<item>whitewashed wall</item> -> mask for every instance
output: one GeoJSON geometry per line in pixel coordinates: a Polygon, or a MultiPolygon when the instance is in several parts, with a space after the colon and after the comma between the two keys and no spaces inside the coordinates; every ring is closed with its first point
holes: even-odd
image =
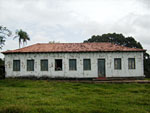
{"type": "Polygon", "coordinates": [[[46,53],[26,54],[9,54],[5,55],[5,61],[6,73],[6,77],[28,76],[35,76],[39,77],[43,76],[54,77],[68,77],[85,78],[98,77],[98,70],[97,63],[98,59],[104,58],[106,62],[105,61],[106,67],[106,77],[139,77],[144,76],[143,67],[143,52],[109,52],[101,53],[103,52],[99,53],[46,53]],[[83,68],[83,59],[87,59],[85,58],[90,58],[91,60],[91,70],[87,71],[84,71],[83,68]],[[122,60],[122,69],[120,70],[114,70],[114,58],[121,58],[122,60]],[[55,71],[55,59],[62,59],[63,61],[63,70],[61,71],[55,71]],[[77,61],[77,70],[75,71],[69,71],[69,59],[76,59],[77,61]],[[41,71],[40,64],[40,60],[42,59],[48,59],[48,71],[41,71]],[[27,59],[34,59],[35,64],[34,71],[27,71],[27,59]],[[21,64],[21,71],[13,71],[13,60],[20,60],[21,64]],[[135,58],[136,64],[136,69],[128,69],[128,58],[135,58]]]}

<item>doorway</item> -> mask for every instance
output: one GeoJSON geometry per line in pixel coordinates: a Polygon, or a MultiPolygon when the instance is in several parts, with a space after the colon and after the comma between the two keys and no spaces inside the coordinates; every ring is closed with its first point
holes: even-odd
{"type": "Polygon", "coordinates": [[[98,59],[98,77],[105,77],[105,59],[98,59]]]}

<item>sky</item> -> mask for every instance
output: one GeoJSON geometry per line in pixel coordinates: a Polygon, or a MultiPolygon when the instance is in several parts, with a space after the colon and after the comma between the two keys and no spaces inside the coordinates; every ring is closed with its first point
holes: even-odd
{"type": "MultiPolygon", "coordinates": [[[[82,42],[87,39],[94,35],[101,35],[105,33],[121,33],[125,36],[132,36],[143,45],[144,49],[150,50],[150,0],[0,0],[0,25],[4,26],[11,30],[14,34],[17,29],[21,29],[25,31],[29,34],[31,41],[28,42],[26,46],[31,45],[37,43],[48,43],[49,41],[64,42],[68,43],[71,42],[82,42]]],[[[13,40],[13,38],[7,38],[5,45],[1,51],[10,50],[19,48],[18,39],[13,40]]],[[[1,53],[0,57],[4,57],[1,53]]]]}

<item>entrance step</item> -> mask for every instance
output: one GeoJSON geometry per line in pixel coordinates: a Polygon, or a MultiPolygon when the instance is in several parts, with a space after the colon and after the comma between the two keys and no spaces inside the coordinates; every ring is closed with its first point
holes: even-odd
{"type": "Polygon", "coordinates": [[[109,80],[105,77],[97,77],[99,78],[95,78],[92,80],[97,81],[104,81],[109,80]]]}

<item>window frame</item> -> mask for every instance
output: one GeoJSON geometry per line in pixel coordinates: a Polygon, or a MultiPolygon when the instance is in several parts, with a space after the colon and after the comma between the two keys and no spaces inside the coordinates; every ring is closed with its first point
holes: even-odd
{"type": "Polygon", "coordinates": [[[128,70],[129,69],[133,70],[136,69],[136,62],[135,58],[128,58],[128,70]],[[131,62],[131,66],[130,68],[130,63],[129,62],[132,61],[134,61],[134,67],[132,69],[132,62],[131,62]]]}
{"type": "Polygon", "coordinates": [[[114,69],[117,70],[122,70],[122,59],[120,58],[114,58],[114,69]],[[118,64],[119,66],[118,61],[120,61],[120,66],[119,67],[121,68],[118,68],[118,64]],[[117,66],[115,66],[116,64],[117,61],[117,66]]]}
{"type": "Polygon", "coordinates": [[[41,71],[48,71],[48,59],[41,59],[40,62],[40,67],[41,71]],[[45,66],[43,69],[42,64],[43,61],[47,61],[47,65],[45,69],[45,66]]]}
{"type": "Polygon", "coordinates": [[[76,71],[77,69],[77,59],[73,59],[69,59],[69,71],[76,71]],[[72,66],[72,67],[76,67],[73,69],[71,69],[71,64],[71,60],[74,61],[75,61],[75,66],[72,66]]]}
{"type": "MultiPolygon", "coordinates": [[[[22,61],[18,60],[13,60],[13,71],[20,71],[21,69],[21,67],[20,62],[22,61]],[[15,61],[19,61],[19,68],[17,68],[19,69],[15,68],[14,64],[15,66],[15,61]]],[[[17,66],[16,65],[16,67],[17,67],[17,66]]]]}
{"type": "Polygon", "coordinates": [[[35,64],[34,59],[27,59],[27,71],[34,71],[34,67],[35,65],[34,66],[34,62],[35,64]],[[29,66],[28,61],[33,61],[33,69],[29,69],[28,64],[29,66]]]}
{"type": "Polygon", "coordinates": [[[86,71],[90,71],[91,69],[91,59],[87,58],[85,59],[83,59],[83,70],[86,71]],[[85,61],[86,61],[89,60],[89,68],[87,70],[85,67],[85,61]]]}

